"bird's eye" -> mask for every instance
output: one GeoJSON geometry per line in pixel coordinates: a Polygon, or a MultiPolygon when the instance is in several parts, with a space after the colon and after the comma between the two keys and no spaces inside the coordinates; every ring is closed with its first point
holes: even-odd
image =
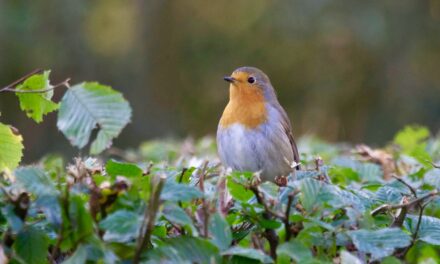
{"type": "Polygon", "coordinates": [[[249,81],[247,82],[251,84],[255,83],[255,78],[253,77],[249,77],[247,81],[249,81]]]}

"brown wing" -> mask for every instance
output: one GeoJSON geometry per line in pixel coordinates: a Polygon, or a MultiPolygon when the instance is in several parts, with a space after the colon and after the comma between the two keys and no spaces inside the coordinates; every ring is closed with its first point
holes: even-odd
{"type": "MultiPolygon", "coordinates": [[[[277,104],[276,107],[280,112],[282,116],[282,122],[285,132],[289,139],[292,149],[294,157],[294,161],[299,164],[300,158],[298,150],[298,149],[293,136],[291,123],[286,112],[285,111],[281,106],[280,104],[277,104]]],[[[297,170],[301,169],[300,168],[300,166],[296,166],[297,170]]]]}

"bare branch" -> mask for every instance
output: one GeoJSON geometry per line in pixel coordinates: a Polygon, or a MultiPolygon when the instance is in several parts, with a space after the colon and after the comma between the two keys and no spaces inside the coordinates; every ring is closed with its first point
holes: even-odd
{"type": "Polygon", "coordinates": [[[146,247],[148,242],[150,242],[151,237],[154,227],[157,212],[159,208],[160,202],[160,195],[165,183],[166,177],[161,176],[158,183],[155,187],[149,202],[148,207],[144,212],[143,222],[140,231],[137,243],[135,254],[132,262],[136,264],[140,262],[140,258],[142,251],[142,249],[146,247]]]}
{"type": "MultiPolygon", "coordinates": [[[[284,215],[278,213],[270,209],[268,205],[265,202],[264,198],[264,194],[259,191],[258,186],[259,185],[251,185],[249,188],[255,195],[258,203],[264,206],[265,211],[263,214],[263,218],[269,220],[273,217],[277,217],[281,219],[284,219],[284,215]]],[[[264,232],[265,237],[269,243],[270,249],[270,253],[271,257],[275,260],[277,257],[276,251],[279,241],[279,239],[276,233],[273,229],[266,228],[264,232]]]]}
{"type": "MultiPolygon", "coordinates": [[[[205,198],[202,198],[201,201],[202,201],[203,219],[203,237],[207,238],[209,235],[208,229],[209,225],[209,205],[205,198]]],[[[205,193],[204,183],[205,177],[205,173],[209,162],[208,161],[204,161],[201,168],[200,167],[199,180],[199,187],[202,193],[205,193]]]]}
{"type": "Polygon", "coordinates": [[[0,92],[3,92],[8,90],[9,89],[13,89],[14,87],[22,82],[33,75],[38,74],[44,71],[41,69],[36,69],[34,70],[20,78],[16,80],[10,84],[6,86],[5,87],[0,89],[0,92]]]}
{"type": "Polygon", "coordinates": [[[54,90],[55,89],[62,86],[66,87],[70,87],[69,83],[70,79],[71,78],[68,78],[63,81],[57,84],[56,84],[49,88],[40,90],[18,90],[13,88],[7,87],[0,89],[0,92],[7,92],[24,93],[32,93],[34,94],[39,93],[43,93],[54,90]]]}
{"type": "Polygon", "coordinates": [[[440,169],[440,165],[439,164],[435,164],[435,163],[431,161],[427,161],[435,168],[440,169]]]}
{"type": "Polygon", "coordinates": [[[417,194],[415,189],[409,184],[405,181],[399,177],[393,174],[393,175],[390,176],[394,178],[395,178],[395,179],[403,184],[408,187],[411,192],[414,196],[416,198],[417,198],[417,194]]]}
{"type": "Polygon", "coordinates": [[[371,214],[373,216],[378,214],[382,212],[388,211],[396,209],[405,208],[409,208],[414,205],[421,203],[425,200],[434,196],[440,195],[439,194],[438,190],[435,190],[419,198],[417,198],[407,203],[404,203],[395,205],[385,204],[380,206],[372,211],[371,214]]]}
{"type": "Polygon", "coordinates": [[[287,206],[284,217],[283,221],[285,226],[285,230],[286,236],[285,240],[288,241],[290,240],[292,234],[290,220],[289,222],[289,217],[291,209],[292,203],[296,195],[300,193],[300,190],[295,190],[295,191],[289,194],[288,197],[287,206]]]}
{"type": "Polygon", "coordinates": [[[427,204],[426,204],[422,206],[420,206],[419,217],[418,215],[418,220],[415,231],[413,234],[413,244],[417,238],[419,230],[420,230],[421,220],[422,220],[423,212],[427,204]]]}

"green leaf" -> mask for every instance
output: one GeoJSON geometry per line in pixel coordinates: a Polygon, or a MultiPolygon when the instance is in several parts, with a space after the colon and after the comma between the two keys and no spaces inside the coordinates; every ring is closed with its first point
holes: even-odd
{"type": "Polygon", "coordinates": [[[291,240],[291,241],[285,243],[281,245],[277,248],[277,255],[285,254],[286,255],[293,259],[296,263],[301,263],[308,260],[313,258],[312,251],[299,241],[295,240],[291,240]]]}
{"type": "Polygon", "coordinates": [[[106,170],[107,174],[114,178],[117,176],[124,176],[129,178],[134,177],[138,177],[142,176],[143,172],[141,168],[134,164],[129,163],[119,162],[113,160],[109,160],[106,165],[106,170]]]}
{"type": "MultiPolygon", "coordinates": [[[[50,100],[53,95],[53,90],[42,93],[16,93],[19,99],[20,103],[20,108],[25,111],[27,116],[31,118],[38,123],[39,123],[43,120],[43,116],[49,113],[58,109],[58,104],[50,100]]],[[[49,77],[50,71],[46,71],[42,74],[37,74],[32,76],[27,79],[21,84],[16,87],[16,90],[23,91],[31,91],[42,90],[47,89],[52,87],[49,81],[49,77]]]]}
{"type": "Polygon", "coordinates": [[[301,181],[301,193],[300,197],[301,203],[308,212],[312,211],[312,209],[316,206],[316,202],[320,191],[323,185],[323,183],[312,178],[307,178],[301,181]]]}
{"type": "Polygon", "coordinates": [[[231,245],[232,239],[232,233],[230,228],[228,224],[224,218],[218,213],[214,213],[216,214],[211,215],[209,225],[209,232],[212,236],[212,242],[222,251],[227,249],[231,245]]]}
{"type": "Polygon", "coordinates": [[[17,169],[14,173],[16,178],[17,183],[22,186],[25,190],[38,196],[53,195],[57,195],[58,193],[53,182],[49,176],[42,170],[36,167],[22,167],[17,169]]]}
{"type": "Polygon", "coordinates": [[[102,242],[95,238],[87,244],[80,244],[75,251],[63,264],[69,264],[96,263],[101,263],[110,264],[119,263],[116,255],[110,250],[101,243],[102,242]]]}
{"type": "Polygon", "coordinates": [[[430,185],[438,189],[440,189],[440,169],[434,168],[434,169],[427,171],[424,175],[423,180],[425,183],[430,185]]]}
{"type": "Polygon", "coordinates": [[[207,240],[194,237],[177,237],[166,240],[162,246],[155,248],[147,253],[148,261],[142,263],[221,263],[218,248],[207,240]]]}
{"type": "Polygon", "coordinates": [[[187,225],[192,227],[193,223],[191,219],[188,215],[182,208],[171,202],[167,202],[166,204],[165,202],[164,208],[162,212],[163,216],[169,221],[183,226],[187,225]]]}
{"type": "Polygon", "coordinates": [[[13,246],[16,254],[21,259],[26,263],[31,263],[40,264],[48,263],[47,256],[49,243],[48,238],[44,232],[37,229],[31,226],[28,226],[19,232],[13,246]]]}
{"type": "Polygon", "coordinates": [[[127,242],[133,241],[138,235],[142,218],[137,214],[133,212],[125,210],[120,210],[108,216],[103,220],[99,224],[100,228],[106,231],[103,237],[105,241],[118,242],[122,243],[127,242]]]}
{"type": "Polygon", "coordinates": [[[15,214],[15,206],[12,204],[8,204],[1,207],[2,218],[3,216],[7,221],[8,225],[12,230],[15,233],[21,230],[24,225],[23,220],[15,214]]]}
{"type": "Polygon", "coordinates": [[[85,202],[80,195],[71,195],[69,203],[69,214],[70,226],[71,230],[75,230],[71,233],[70,240],[63,241],[66,243],[72,243],[74,244],[85,239],[89,237],[94,233],[93,224],[94,222],[90,213],[86,208],[85,202]]]}
{"type": "Polygon", "coordinates": [[[402,152],[415,158],[421,163],[425,165],[429,165],[429,160],[431,160],[430,155],[426,152],[427,142],[428,137],[429,138],[430,134],[429,130],[425,127],[414,125],[412,126],[407,126],[402,130],[397,133],[394,139],[394,143],[400,145],[402,149],[402,152]]]}
{"type": "Polygon", "coordinates": [[[411,237],[400,229],[398,228],[386,228],[378,230],[366,230],[364,229],[353,231],[348,232],[348,234],[352,239],[353,242],[358,250],[366,253],[370,253],[373,260],[376,260],[390,255],[394,252],[396,248],[403,248],[407,246],[411,243],[411,237]]]}
{"type": "Polygon", "coordinates": [[[86,263],[88,254],[87,249],[85,245],[79,245],[75,252],[65,261],[64,260],[63,264],[79,264],[86,263]]]}
{"type": "MultiPolygon", "coordinates": [[[[420,227],[418,233],[418,239],[430,244],[436,245],[440,245],[440,219],[435,217],[427,216],[422,216],[420,227]]],[[[418,215],[408,215],[406,221],[406,226],[411,232],[415,232],[418,221],[418,215]]]]}
{"type": "Polygon", "coordinates": [[[23,153],[23,148],[22,139],[21,135],[15,134],[11,128],[7,125],[0,123],[0,172],[4,171],[5,169],[12,170],[16,168],[21,160],[23,153]]]}
{"type": "Polygon", "coordinates": [[[69,89],[62,98],[58,118],[57,126],[70,141],[72,145],[81,148],[88,144],[93,129],[98,128],[99,131],[96,138],[91,145],[90,150],[91,154],[98,154],[107,148],[111,146],[113,139],[118,136],[123,128],[129,123],[131,116],[131,109],[128,103],[120,93],[107,86],[101,85],[95,82],[83,83],[74,86],[69,89]]]}
{"type": "Polygon", "coordinates": [[[254,198],[254,193],[246,188],[241,184],[235,181],[236,180],[232,177],[228,177],[227,182],[227,187],[229,192],[234,199],[242,202],[246,202],[250,200],[253,196],[254,198]]]}
{"type": "Polygon", "coordinates": [[[173,181],[169,180],[165,183],[165,185],[161,194],[161,199],[167,201],[175,202],[180,201],[184,202],[186,201],[190,201],[194,199],[203,197],[203,193],[195,187],[182,184],[179,184],[173,181]]]}
{"type": "Polygon", "coordinates": [[[273,261],[271,257],[258,250],[251,248],[245,248],[237,246],[235,246],[223,252],[222,251],[222,255],[227,256],[238,256],[256,260],[260,261],[262,263],[273,263],[273,261]]]}

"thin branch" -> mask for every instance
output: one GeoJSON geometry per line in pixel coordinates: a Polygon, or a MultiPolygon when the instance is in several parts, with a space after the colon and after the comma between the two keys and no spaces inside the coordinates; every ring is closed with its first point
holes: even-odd
{"type": "Polygon", "coordinates": [[[68,78],[63,81],[49,88],[40,90],[18,90],[13,88],[7,87],[1,89],[0,92],[6,92],[25,93],[30,93],[34,94],[39,93],[43,93],[54,90],[55,89],[62,86],[67,87],[71,86],[69,84],[70,78],[68,78]]]}
{"type": "Polygon", "coordinates": [[[409,208],[412,206],[422,202],[426,199],[430,198],[439,194],[438,190],[434,190],[436,191],[431,191],[431,192],[419,198],[413,200],[407,203],[397,204],[396,205],[386,204],[380,206],[372,211],[371,214],[373,216],[378,214],[382,212],[396,209],[405,208],[409,208]]]}
{"type": "Polygon", "coordinates": [[[439,164],[435,164],[435,163],[431,161],[427,161],[435,168],[440,169],[440,165],[439,164]]]}
{"type": "Polygon", "coordinates": [[[287,207],[285,213],[284,219],[283,220],[285,228],[285,241],[289,241],[291,237],[292,233],[291,233],[289,217],[291,209],[291,206],[295,196],[301,191],[297,190],[292,193],[288,195],[287,207]]]}
{"type": "Polygon", "coordinates": [[[402,183],[403,184],[408,187],[408,188],[414,196],[416,198],[417,198],[417,194],[415,189],[409,184],[405,181],[399,177],[395,175],[390,175],[398,181],[402,183]]]}
{"type": "MultiPolygon", "coordinates": [[[[251,185],[249,188],[255,195],[258,203],[264,206],[265,211],[263,214],[263,218],[269,220],[274,216],[280,218],[280,219],[284,219],[284,215],[278,213],[270,209],[268,205],[265,203],[264,198],[264,194],[259,191],[258,186],[259,185],[251,185]]],[[[279,242],[279,239],[276,233],[273,229],[266,228],[264,232],[265,237],[269,243],[270,249],[270,254],[273,259],[276,260],[277,256],[276,250],[279,242]]]]}
{"type": "MultiPolygon", "coordinates": [[[[209,234],[208,230],[209,224],[209,207],[208,203],[205,198],[201,198],[202,202],[203,218],[203,237],[208,238],[209,234]]],[[[208,164],[208,161],[205,161],[202,165],[201,170],[200,168],[199,183],[199,188],[204,195],[205,191],[204,184],[205,172],[207,168],[208,164]]]]}
{"type": "Polygon", "coordinates": [[[282,214],[272,210],[268,204],[265,201],[264,193],[261,193],[258,188],[257,186],[250,186],[250,189],[254,194],[256,196],[257,202],[263,206],[266,213],[270,216],[278,218],[283,221],[285,221],[285,215],[282,214]]]}
{"type": "Polygon", "coordinates": [[[0,89],[0,92],[2,92],[14,87],[22,82],[33,75],[38,74],[44,71],[41,69],[36,69],[34,70],[20,78],[16,80],[10,84],[6,86],[5,87],[0,89]]]}
{"type": "Polygon", "coordinates": [[[161,176],[158,183],[154,189],[155,189],[150,199],[148,206],[144,212],[143,222],[140,231],[137,243],[135,254],[133,259],[133,263],[138,264],[140,261],[141,254],[143,248],[147,247],[147,243],[150,242],[151,236],[154,228],[157,212],[159,208],[160,202],[160,195],[165,183],[166,177],[161,176]]]}
{"type": "Polygon", "coordinates": [[[418,218],[418,222],[417,223],[416,228],[413,234],[413,240],[412,244],[414,244],[415,240],[417,239],[418,233],[420,229],[422,217],[423,216],[423,212],[427,204],[426,204],[423,206],[420,205],[420,210],[418,218]]]}

